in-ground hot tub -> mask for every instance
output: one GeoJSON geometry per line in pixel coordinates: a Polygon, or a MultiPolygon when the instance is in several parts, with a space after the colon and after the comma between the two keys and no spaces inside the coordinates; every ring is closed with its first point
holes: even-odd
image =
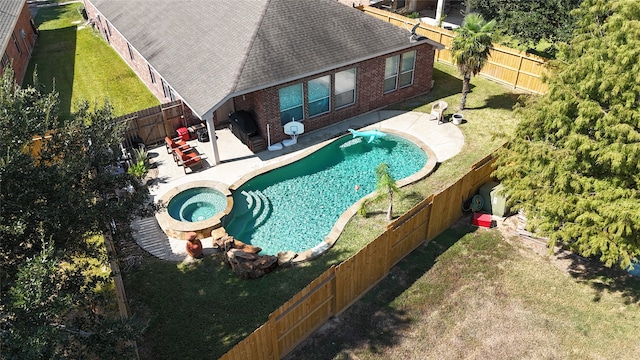
{"type": "Polygon", "coordinates": [[[211,236],[211,231],[221,226],[221,218],[230,213],[233,206],[233,200],[231,194],[226,185],[215,181],[201,180],[177,186],[166,193],[160,198],[160,202],[166,205],[167,209],[156,214],[159,225],[168,236],[179,239],[186,239],[189,232],[195,232],[198,238],[203,238],[211,236]]]}

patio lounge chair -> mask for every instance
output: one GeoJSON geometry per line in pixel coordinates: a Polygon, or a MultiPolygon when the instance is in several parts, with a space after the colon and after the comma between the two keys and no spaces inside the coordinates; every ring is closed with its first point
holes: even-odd
{"type": "Polygon", "coordinates": [[[185,152],[179,148],[175,148],[174,151],[174,155],[177,160],[178,165],[182,166],[185,174],[187,173],[186,170],[188,167],[193,172],[197,169],[201,169],[204,167],[204,163],[201,157],[193,148],[189,148],[189,151],[185,152]]]}
{"type": "Polygon", "coordinates": [[[165,137],[165,145],[167,149],[167,153],[170,154],[172,153],[174,149],[178,148],[182,148],[183,149],[189,147],[189,145],[180,137],[173,138],[165,137]]]}

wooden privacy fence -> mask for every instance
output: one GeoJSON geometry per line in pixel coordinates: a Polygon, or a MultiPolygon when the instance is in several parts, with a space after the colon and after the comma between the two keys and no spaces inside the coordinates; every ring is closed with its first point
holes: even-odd
{"type": "Polygon", "coordinates": [[[166,103],[115,118],[114,121],[124,121],[128,122],[128,126],[125,132],[125,147],[130,148],[135,147],[139,144],[143,144],[146,146],[163,142],[166,136],[175,137],[177,128],[191,125],[185,123],[184,108],[183,104],[181,100],[166,103]]]}
{"type": "MultiPolygon", "coordinates": [[[[104,243],[108,253],[109,262],[116,292],[119,312],[122,318],[129,318],[131,315],[129,304],[127,298],[123,280],[121,274],[120,268],[116,251],[111,233],[106,230],[103,234],[104,243]]],[[[136,341],[132,341],[130,345],[133,347],[135,354],[135,359],[138,360],[140,359],[136,341]]]]}
{"type": "Polygon", "coordinates": [[[462,202],[476,193],[482,185],[491,179],[492,167],[495,160],[491,155],[474,165],[468,173],[451,186],[439,193],[428,197],[409,211],[388,225],[385,232],[347,260],[336,266],[332,266],[297,294],[270,315],[269,320],[219,359],[226,360],[250,359],[255,360],[278,359],[283,357],[333,316],[340,314],[359,299],[385,277],[393,266],[421,244],[432,239],[444,231],[462,216],[462,202]]]}
{"type": "MultiPolygon", "coordinates": [[[[489,61],[483,68],[480,75],[494,81],[506,84],[515,88],[539,94],[547,93],[547,86],[542,80],[546,59],[503,46],[493,44],[490,54],[489,61]]],[[[424,23],[420,23],[416,33],[446,46],[444,50],[436,50],[436,61],[452,64],[450,48],[454,32],[424,23]]],[[[367,14],[408,30],[418,21],[393,13],[368,6],[357,7],[367,14]]]]}

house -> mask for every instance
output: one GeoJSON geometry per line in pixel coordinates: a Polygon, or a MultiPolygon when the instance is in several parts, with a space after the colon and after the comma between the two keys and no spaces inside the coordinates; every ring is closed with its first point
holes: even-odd
{"type": "Polygon", "coordinates": [[[411,23],[402,29],[332,0],[211,0],[189,1],[162,0],[146,1],[84,0],[89,20],[162,102],[181,99],[195,117],[206,120],[218,164],[214,127],[225,126],[231,114],[242,110],[252,115],[256,131],[246,143],[255,152],[264,149],[268,123],[273,143],[288,138],[283,129],[284,124],[293,120],[304,122],[306,133],[358,115],[431,91],[435,49],[443,49],[442,45],[427,39],[410,36],[411,23]]]}
{"type": "Polygon", "coordinates": [[[2,0],[0,3],[0,37],[2,53],[0,73],[3,73],[6,66],[12,64],[15,74],[15,79],[17,83],[22,83],[36,41],[37,31],[29,10],[26,0],[2,0]]]}

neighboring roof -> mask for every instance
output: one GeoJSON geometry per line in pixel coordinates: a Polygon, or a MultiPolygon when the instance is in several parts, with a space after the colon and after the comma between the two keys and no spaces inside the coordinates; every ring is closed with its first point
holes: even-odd
{"type": "Polygon", "coordinates": [[[0,51],[4,51],[11,38],[11,36],[17,23],[19,16],[26,0],[0,0],[0,44],[1,46],[0,51]]]}
{"type": "MultiPolygon", "coordinates": [[[[409,42],[409,31],[405,30],[343,5],[334,0],[182,0],[90,0],[96,7],[129,42],[163,77],[198,115],[202,117],[216,108],[229,97],[246,93],[416,45],[409,42]]],[[[430,40],[425,40],[436,46],[442,46],[430,40]]]]}

